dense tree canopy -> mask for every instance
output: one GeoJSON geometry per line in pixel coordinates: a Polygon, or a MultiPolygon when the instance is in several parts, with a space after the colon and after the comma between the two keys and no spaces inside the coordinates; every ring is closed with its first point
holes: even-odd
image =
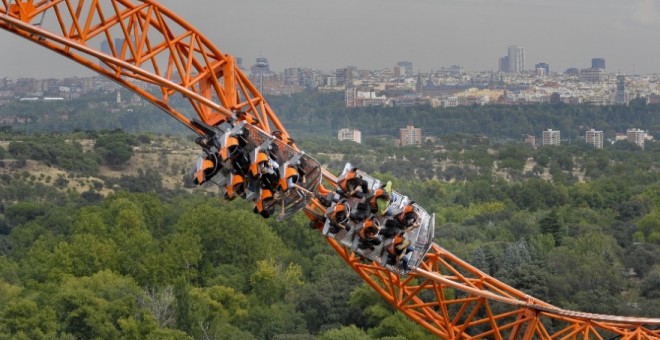
{"type": "MultiPolygon", "coordinates": [[[[192,189],[165,187],[166,180],[181,181],[189,175],[185,166],[169,163],[165,151],[140,151],[132,147],[154,145],[154,137],[130,135],[121,131],[77,132],[68,135],[32,133],[1,134],[7,148],[0,146],[0,339],[78,338],[217,339],[426,339],[431,335],[393,310],[331,251],[317,231],[311,230],[303,214],[284,221],[265,220],[252,213],[247,201],[223,202],[210,187],[192,189]],[[150,153],[159,152],[162,160],[149,169],[130,169],[131,162],[150,153]],[[31,172],[35,162],[63,172],[45,179],[31,172]],[[104,177],[99,172],[108,165],[124,171],[118,177],[104,177]],[[77,179],[88,175],[98,176],[76,187],[77,179]],[[83,140],[95,140],[95,148],[84,147],[83,140]]],[[[436,242],[496,278],[559,307],[598,313],[660,317],[660,223],[660,162],[655,142],[644,150],[617,144],[598,151],[579,143],[535,149],[505,139],[547,128],[550,123],[564,124],[575,139],[582,123],[614,133],[630,126],[654,126],[652,117],[657,107],[634,104],[628,107],[557,106],[462,108],[453,109],[409,108],[369,108],[347,111],[334,95],[306,94],[289,100],[272,98],[287,127],[318,133],[318,138],[299,138],[299,145],[336,173],[348,161],[384,180],[392,180],[397,191],[407,194],[436,216],[436,242]],[[395,135],[403,116],[439,137],[438,142],[400,149],[387,140],[367,136],[362,144],[335,141],[326,131],[347,126],[362,128],[366,135],[395,135]]]]}

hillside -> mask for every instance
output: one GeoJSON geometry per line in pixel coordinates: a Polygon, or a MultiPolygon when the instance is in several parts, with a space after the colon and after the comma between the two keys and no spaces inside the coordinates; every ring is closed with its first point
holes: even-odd
{"type": "MultiPolygon", "coordinates": [[[[197,146],[185,138],[145,134],[133,135],[116,130],[66,134],[2,134],[0,146],[0,334],[13,338],[142,338],[323,339],[430,339],[430,335],[387,305],[346,266],[300,214],[282,223],[254,215],[248,202],[220,200],[215,187],[186,188],[187,174],[197,156],[197,146]]],[[[643,150],[619,143],[597,151],[585,145],[535,148],[517,144],[500,144],[481,138],[469,143],[451,142],[397,149],[385,141],[370,138],[362,145],[316,138],[299,141],[301,147],[336,172],[347,161],[381,178],[393,180],[395,189],[408,195],[436,215],[436,242],[492,276],[559,307],[596,313],[658,317],[660,313],[660,197],[660,159],[654,147],[643,150]]]]}

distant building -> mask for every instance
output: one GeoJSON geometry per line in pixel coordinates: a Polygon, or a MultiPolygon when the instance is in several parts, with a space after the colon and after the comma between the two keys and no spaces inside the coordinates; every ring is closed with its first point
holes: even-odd
{"type": "Polygon", "coordinates": [[[440,99],[439,107],[440,106],[444,108],[451,107],[455,107],[459,106],[459,98],[456,96],[450,96],[448,97],[444,97],[440,99]]]}
{"type": "Polygon", "coordinates": [[[535,69],[537,72],[537,74],[539,74],[539,70],[543,70],[543,74],[541,75],[546,75],[550,73],[550,71],[549,64],[543,62],[535,65],[535,69]]]}
{"type": "Polygon", "coordinates": [[[302,78],[303,70],[300,68],[285,68],[284,73],[284,84],[287,85],[299,86],[302,85],[302,78]]]}
{"type": "Polygon", "coordinates": [[[525,69],[525,51],[524,47],[512,45],[508,47],[509,71],[509,72],[514,73],[522,73],[525,69]]]}
{"type": "MultiPolygon", "coordinates": [[[[124,43],[124,39],[116,38],[114,42],[113,46],[111,46],[108,40],[102,41],[100,46],[101,52],[107,55],[112,56],[121,56],[122,50],[124,43]],[[113,47],[115,52],[113,54],[113,47]]],[[[101,60],[99,60],[98,63],[99,66],[106,70],[110,70],[110,67],[101,60]]]]}
{"type": "Polygon", "coordinates": [[[397,64],[397,66],[403,68],[405,71],[405,76],[409,77],[413,76],[413,63],[410,61],[399,61],[397,64]]]}
{"type": "Polygon", "coordinates": [[[405,77],[406,71],[403,67],[399,66],[394,66],[393,69],[393,77],[398,78],[400,78],[405,77]]]}
{"type": "Polygon", "coordinates": [[[351,87],[350,88],[346,88],[345,93],[345,106],[348,108],[353,108],[357,106],[357,88],[351,87]]]}
{"type": "Polygon", "coordinates": [[[271,72],[267,58],[263,57],[259,57],[257,58],[256,59],[256,64],[254,64],[251,68],[251,74],[255,76],[263,75],[267,75],[271,73],[271,72]]]}
{"type": "Polygon", "coordinates": [[[536,147],[536,136],[532,135],[525,135],[525,139],[524,143],[530,146],[535,147],[536,147]]]}
{"type": "Polygon", "coordinates": [[[526,135],[525,134],[524,143],[533,147],[536,147],[536,137],[533,135],[526,135]]]}
{"type": "Polygon", "coordinates": [[[628,105],[629,99],[628,94],[626,90],[626,79],[624,75],[618,75],[617,78],[616,85],[615,100],[615,104],[622,105],[628,105]]]}
{"type": "Polygon", "coordinates": [[[354,73],[358,72],[357,71],[357,67],[353,66],[347,66],[349,67],[341,68],[336,70],[336,77],[337,85],[340,86],[347,86],[352,85],[352,81],[354,77],[354,73]]]}
{"type": "Polygon", "coordinates": [[[96,78],[92,77],[85,77],[87,78],[83,78],[82,77],[80,86],[82,89],[82,91],[86,93],[93,90],[96,86],[96,78]]]}
{"type": "Polygon", "coordinates": [[[542,140],[543,145],[560,145],[561,138],[560,137],[560,131],[549,129],[547,131],[543,131],[542,140]]]}
{"type": "Polygon", "coordinates": [[[601,69],[605,70],[606,68],[606,62],[604,58],[592,58],[591,64],[591,68],[597,69],[601,69]]]}
{"type": "Polygon", "coordinates": [[[338,140],[340,141],[344,141],[346,140],[355,142],[361,144],[361,131],[356,129],[343,128],[338,131],[338,140]]]}
{"type": "Polygon", "coordinates": [[[322,86],[330,88],[334,88],[338,87],[336,75],[325,75],[323,78],[322,86]]]}
{"type": "Polygon", "coordinates": [[[605,70],[600,68],[591,68],[587,69],[584,69],[580,70],[580,80],[586,82],[602,82],[604,78],[605,72],[605,70]]]}
{"type": "Polygon", "coordinates": [[[423,94],[424,83],[421,76],[421,73],[418,73],[416,80],[415,86],[415,90],[421,97],[423,94]]]}
{"type": "Polygon", "coordinates": [[[464,70],[462,66],[458,65],[451,65],[448,69],[448,70],[451,75],[458,76],[464,73],[464,70]]]}
{"type": "Polygon", "coordinates": [[[268,59],[264,57],[258,57],[255,64],[250,68],[251,75],[255,80],[256,78],[259,90],[263,95],[264,89],[268,87],[264,85],[268,80],[266,79],[273,75],[269,67],[268,59]]]}
{"type": "Polygon", "coordinates": [[[405,128],[400,128],[400,142],[401,146],[416,145],[422,145],[422,128],[416,128],[412,125],[409,125],[405,128]]]}
{"type": "Polygon", "coordinates": [[[594,148],[598,149],[602,149],[603,147],[603,131],[597,131],[593,129],[585,132],[585,141],[586,143],[594,146],[594,148]]]}
{"type": "Polygon", "coordinates": [[[499,72],[507,73],[510,72],[510,68],[509,57],[507,56],[505,56],[499,59],[499,72]]]}
{"type": "Polygon", "coordinates": [[[476,105],[481,106],[485,105],[489,103],[496,102],[505,95],[505,91],[503,90],[482,89],[474,88],[469,88],[469,89],[454,94],[458,101],[458,106],[472,106],[476,105]]]}
{"type": "Polygon", "coordinates": [[[122,48],[124,43],[124,39],[119,38],[115,38],[117,39],[114,39],[114,44],[111,48],[109,41],[105,40],[101,42],[101,52],[110,56],[115,55],[112,51],[113,46],[117,56],[118,55],[121,54],[122,48]]]}
{"type": "Polygon", "coordinates": [[[644,144],[647,137],[647,135],[646,131],[634,128],[632,129],[628,129],[626,133],[627,139],[628,142],[636,144],[642,149],[644,149],[644,144]]]}
{"type": "Polygon", "coordinates": [[[572,67],[567,69],[566,69],[564,73],[567,75],[578,75],[580,74],[580,70],[578,68],[572,67]]]}
{"type": "Polygon", "coordinates": [[[374,91],[359,91],[354,87],[350,87],[345,89],[345,104],[347,108],[361,107],[376,106],[382,106],[387,104],[388,100],[386,96],[377,96],[374,91]]]}

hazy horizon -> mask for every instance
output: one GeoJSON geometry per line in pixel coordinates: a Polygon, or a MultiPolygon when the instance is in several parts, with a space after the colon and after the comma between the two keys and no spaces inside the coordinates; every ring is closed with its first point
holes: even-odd
{"type": "MultiPolygon", "coordinates": [[[[608,72],[647,74],[660,72],[660,42],[655,36],[660,30],[660,0],[634,0],[625,2],[610,0],[585,0],[578,2],[563,0],[467,0],[448,2],[433,0],[414,0],[406,2],[387,0],[330,0],[281,0],[276,2],[261,0],[222,2],[206,0],[191,2],[163,0],[162,3],[191,23],[212,40],[221,51],[243,59],[244,68],[251,66],[259,56],[267,57],[272,70],[282,71],[287,67],[311,67],[326,71],[350,65],[363,69],[392,68],[399,60],[413,61],[415,73],[460,64],[467,71],[497,70],[499,58],[506,55],[509,44],[525,47],[527,69],[540,62],[548,63],[552,72],[562,72],[568,67],[589,68],[592,58],[605,58],[608,72]]],[[[0,77],[56,77],[93,74],[86,69],[41,47],[3,31],[0,35],[0,77]]]]}

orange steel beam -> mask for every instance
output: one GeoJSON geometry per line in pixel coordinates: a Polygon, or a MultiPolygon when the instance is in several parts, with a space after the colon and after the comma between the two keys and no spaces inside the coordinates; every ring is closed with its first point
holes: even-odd
{"type": "MultiPolygon", "coordinates": [[[[67,57],[115,81],[150,101],[193,130],[200,133],[183,111],[170,105],[170,96],[181,95],[188,101],[190,111],[207,124],[214,125],[233,117],[247,120],[267,132],[280,131],[285,141],[293,142],[273,111],[244,73],[237,68],[232,57],[222,53],[205,37],[190,25],[157,2],[145,0],[138,3],[127,0],[34,0],[20,1],[0,0],[0,28],[6,30],[67,57]],[[107,41],[111,52],[105,54],[97,48],[102,41],[107,41]],[[150,91],[144,89],[145,82],[158,90],[150,91]],[[43,19],[51,25],[46,29],[43,19]]],[[[331,247],[355,270],[357,274],[387,301],[407,316],[437,336],[448,339],[602,339],[614,337],[625,339],[660,339],[660,319],[609,316],[563,310],[527,295],[487,275],[435,244],[418,268],[405,277],[395,275],[376,263],[365,262],[331,238],[326,238],[331,247]]],[[[305,212],[310,219],[318,218],[324,209],[313,199],[305,212]]],[[[334,185],[336,177],[324,168],[323,175],[328,184],[334,185]]]]}

